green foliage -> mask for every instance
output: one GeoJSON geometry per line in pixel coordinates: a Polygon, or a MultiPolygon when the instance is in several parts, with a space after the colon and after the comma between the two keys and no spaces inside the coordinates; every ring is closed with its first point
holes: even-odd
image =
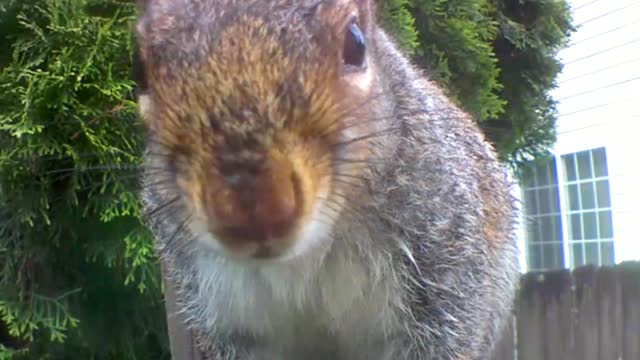
{"type": "MultiPolygon", "coordinates": [[[[132,25],[136,11],[130,0],[5,0],[0,3],[0,41],[8,51],[0,52],[0,261],[0,359],[44,359],[73,358],[92,359],[167,358],[168,345],[159,271],[154,259],[150,235],[143,226],[137,198],[137,180],[142,138],[133,100],[131,75],[132,25]]],[[[447,89],[451,97],[476,117],[505,160],[517,165],[523,159],[543,153],[554,138],[555,105],[548,94],[561,67],[554,58],[572,28],[566,2],[554,0],[378,0],[381,19],[401,45],[439,83],[447,89]]]]}
{"type": "Polygon", "coordinates": [[[499,81],[504,85],[498,96],[506,100],[504,111],[501,115],[488,121],[483,125],[502,154],[520,169],[529,159],[544,157],[548,149],[556,140],[555,124],[557,116],[556,104],[548,92],[556,86],[556,78],[563,66],[556,58],[557,52],[566,46],[570,33],[574,31],[568,3],[564,1],[552,0],[537,0],[517,1],[493,0],[497,9],[497,17],[500,23],[500,34],[494,41],[493,46],[501,70],[499,81]]]}
{"type": "Polygon", "coordinates": [[[22,338],[32,342],[34,339],[34,333],[41,327],[48,329],[50,333],[50,341],[59,342],[63,342],[66,337],[65,331],[70,328],[75,328],[78,324],[78,319],[73,317],[69,314],[66,306],[63,302],[69,294],[64,294],[56,298],[49,298],[36,294],[31,294],[28,303],[24,301],[18,302],[11,302],[8,300],[0,300],[0,318],[6,325],[10,336],[22,338]]]}
{"type": "Polygon", "coordinates": [[[415,26],[415,19],[407,7],[411,0],[387,0],[385,1],[378,1],[378,15],[381,19],[385,28],[393,34],[399,45],[407,54],[414,54],[419,45],[418,32],[415,26]]]}
{"type": "MultiPolygon", "coordinates": [[[[83,0],[11,1],[2,10],[3,38],[11,45],[12,53],[4,57],[0,74],[0,244],[0,316],[15,349],[26,347],[31,358],[68,358],[72,352],[74,358],[149,358],[149,344],[155,347],[155,359],[166,353],[165,327],[158,267],[153,260],[150,237],[142,225],[136,192],[141,136],[132,94],[133,83],[130,75],[132,42],[131,26],[135,13],[133,4],[83,0]]],[[[4,345],[3,356],[8,356],[11,347],[4,345]]]]}
{"type": "Polygon", "coordinates": [[[555,87],[555,80],[561,68],[556,58],[557,51],[565,46],[568,36],[573,30],[567,1],[561,0],[378,0],[387,27],[405,48],[411,50],[415,62],[422,66],[434,80],[447,89],[451,98],[476,118],[489,138],[495,145],[502,158],[518,170],[526,159],[542,156],[555,140],[555,120],[557,116],[555,104],[548,93],[555,87]]]}
{"type": "Polygon", "coordinates": [[[488,2],[483,0],[453,1],[424,1],[414,1],[413,12],[418,20],[422,51],[417,60],[423,67],[430,69],[431,76],[448,90],[451,97],[479,119],[485,119],[497,116],[503,109],[504,101],[496,95],[501,88],[501,84],[497,81],[498,74],[497,61],[493,55],[491,43],[497,32],[497,23],[491,16],[492,8],[488,2]]]}

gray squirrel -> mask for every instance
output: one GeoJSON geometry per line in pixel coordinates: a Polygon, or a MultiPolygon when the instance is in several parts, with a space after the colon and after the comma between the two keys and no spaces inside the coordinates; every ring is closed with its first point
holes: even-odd
{"type": "Polygon", "coordinates": [[[209,358],[219,360],[279,359],[418,360],[488,360],[512,308],[519,270],[514,228],[518,210],[511,194],[511,179],[476,124],[405,57],[377,22],[374,0],[142,0],[135,30],[140,69],[138,107],[147,133],[142,198],[145,215],[154,234],[157,253],[176,290],[180,319],[199,336],[201,349],[209,358]]]}

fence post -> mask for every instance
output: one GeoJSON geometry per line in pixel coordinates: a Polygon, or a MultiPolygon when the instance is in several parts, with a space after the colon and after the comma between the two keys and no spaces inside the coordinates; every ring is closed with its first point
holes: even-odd
{"type": "Polygon", "coordinates": [[[170,346],[171,356],[173,360],[204,360],[202,354],[198,351],[194,341],[193,334],[189,331],[176,313],[176,304],[175,289],[172,283],[165,275],[165,269],[162,265],[162,275],[165,291],[165,302],[169,340],[170,346]]]}

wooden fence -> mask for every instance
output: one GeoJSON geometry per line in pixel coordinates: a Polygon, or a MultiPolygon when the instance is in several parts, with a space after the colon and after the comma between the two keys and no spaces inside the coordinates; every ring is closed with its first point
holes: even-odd
{"type": "Polygon", "coordinates": [[[541,274],[527,274],[522,279],[520,296],[516,303],[515,314],[512,325],[508,327],[492,358],[496,360],[640,360],[640,264],[630,263],[612,267],[597,268],[593,267],[580,268],[574,271],[558,271],[541,274]]]}
{"type": "MultiPolygon", "coordinates": [[[[587,267],[572,271],[558,271],[541,274],[528,274],[522,277],[520,296],[516,302],[513,321],[505,330],[502,340],[496,348],[491,360],[640,360],[640,263],[630,263],[614,267],[599,268],[587,267]]],[[[172,291],[167,291],[167,309],[169,314],[169,329],[173,358],[178,360],[200,360],[205,358],[195,350],[191,334],[171,315],[174,311],[172,291]]]]}

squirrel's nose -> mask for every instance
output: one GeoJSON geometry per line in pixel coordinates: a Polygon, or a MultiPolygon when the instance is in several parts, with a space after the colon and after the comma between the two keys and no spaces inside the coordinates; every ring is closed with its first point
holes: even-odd
{"type": "Polygon", "coordinates": [[[259,242],[286,237],[292,229],[299,215],[301,206],[301,189],[299,177],[289,160],[282,156],[272,156],[264,159],[258,163],[248,164],[237,163],[233,164],[220,164],[218,171],[220,176],[218,188],[211,202],[216,230],[222,236],[241,242],[259,242]]]}

